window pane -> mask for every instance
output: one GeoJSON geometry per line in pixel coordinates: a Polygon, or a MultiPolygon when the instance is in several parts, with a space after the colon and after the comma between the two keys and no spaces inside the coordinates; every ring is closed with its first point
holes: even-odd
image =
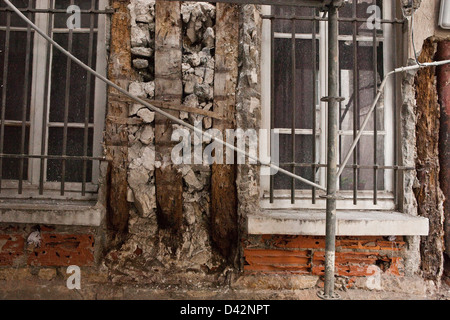
{"type": "MultiPolygon", "coordinates": [[[[84,130],[82,129],[68,128],[67,143],[67,155],[72,156],[78,156],[83,155],[84,130]]],[[[49,128],[48,153],[50,155],[62,155],[63,128],[49,128]]],[[[67,160],[66,163],[65,182],[82,182],[83,161],[75,160],[67,160]]],[[[62,160],[53,160],[49,159],[47,167],[47,181],[61,181],[62,169],[62,160]]],[[[92,156],[93,129],[89,129],[88,140],[88,156],[92,156]]],[[[91,181],[92,167],[92,161],[86,161],[87,165],[87,181],[91,181]]]]}
{"type": "MultiPolygon", "coordinates": [[[[35,8],[35,0],[12,0],[11,3],[19,9],[26,10],[30,4],[31,8],[35,8]]],[[[16,14],[17,13],[12,12],[11,15],[11,26],[16,27],[26,27],[28,26],[25,21],[16,14]]],[[[0,25],[5,26],[6,24],[6,16],[7,16],[6,12],[0,12],[0,25]]],[[[24,13],[30,20],[34,22],[34,13],[28,13],[24,12],[24,13]]],[[[7,7],[7,6],[3,1],[0,3],[0,7],[7,7]]]]}
{"type": "MultiPolygon", "coordinates": [[[[357,157],[357,161],[359,165],[368,166],[374,166],[374,138],[372,134],[368,136],[362,136],[360,142],[354,152],[357,157]]],[[[374,172],[373,169],[357,169],[359,177],[358,182],[358,190],[373,190],[373,186],[374,182],[373,177],[374,172]]],[[[342,190],[353,190],[353,169],[345,169],[340,180],[342,190]]],[[[385,138],[382,134],[377,137],[377,165],[384,165],[385,138]]],[[[353,136],[340,136],[342,151],[340,158],[340,162],[342,162],[344,157],[346,156],[353,141],[353,136]]],[[[384,189],[384,170],[378,170],[378,178],[377,185],[380,191],[384,189]]],[[[352,156],[348,165],[353,164],[353,158],[352,156]]]]}
{"type": "MultiPolygon", "coordinates": [[[[67,57],[59,51],[53,51],[53,58],[51,72],[50,122],[64,122],[64,112],[66,81],[67,57]]],[[[70,78],[70,85],[69,114],[68,119],[69,123],[84,123],[87,83],[87,72],[75,63],[71,63],[70,78]]],[[[73,54],[83,62],[87,64],[89,50],[86,44],[89,43],[89,34],[73,34],[73,41],[72,50],[73,54]]],[[[91,75],[89,110],[90,117],[89,122],[93,124],[94,104],[94,89],[95,81],[94,76],[91,75]]],[[[68,45],[68,34],[54,34],[54,39],[66,49],[68,45]]],[[[94,41],[92,64],[95,65],[96,35],[94,41]]]]}
{"type": "MultiPolygon", "coordinates": [[[[295,32],[299,34],[312,34],[313,27],[313,23],[312,19],[314,16],[316,11],[314,8],[306,7],[300,7],[278,6],[272,6],[272,15],[279,17],[290,18],[294,16],[299,17],[311,18],[311,20],[295,20],[295,32]]],[[[292,21],[288,20],[275,19],[273,22],[274,32],[283,33],[292,33],[292,21]]],[[[316,34],[319,30],[319,25],[317,22],[316,27],[316,34]]]]}
{"type": "MultiPolygon", "coordinates": [[[[340,129],[345,130],[353,130],[354,117],[356,112],[357,129],[359,128],[367,114],[375,98],[375,78],[374,71],[375,65],[373,59],[373,48],[372,43],[364,42],[358,42],[357,57],[358,91],[357,104],[355,99],[354,84],[354,46],[352,42],[347,42],[341,41],[340,44],[340,93],[345,99],[340,105],[340,129]]],[[[376,77],[377,81],[376,86],[378,86],[383,76],[383,44],[379,43],[377,50],[377,61],[376,66],[377,70],[376,77]]],[[[384,111],[383,104],[379,103],[377,110],[377,130],[384,130],[384,111]]],[[[374,130],[373,119],[372,116],[365,130],[374,130]]]]}
{"type": "MultiPolygon", "coordinates": [[[[29,62],[28,83],[26,88],[25,85],[25,72],[26,50],[27,32],[11,32],[10,37],[8,63],[8,73],[6,85],[7,90],[6,99],[5,120],[16,120],[21,121],[22,119],[24,98],[25,90],[27,90],[26,101],[26,116],[27,122],[30,118],[30,106],[31,92],[32,70],[31,66],[33,58],[33,36],[32,34],[30,45],[29,62]]],[[[3,80],[5,45],[5,31],[0,31],[0,41],[1,45],[0,60],[0,78],[1,88],[4,88],[3,80]]]]}
{"type": "MultiPolygon", "coordinates": [[[[22,127],[14,127],[6,126],[5,129],[4,154],[20,154],[20,144],[22,131],[22,127]]],[[[2,179],[19,179],[19,159],[15,158],[3,158],[2,163],[2,179]]],[[[24,166],[23,176],[22,176],[24,180],[28,178],[28,158],[23,160],[24,166]]],[[[25,141],[25,154],[28,154],[28,146],[29,148],[28,138],[25,141]]],[[[29,137],[29,128],[26,128],[25,133],[27,137],[29,137]]]]}
{"type": "MultiPolygon", "coordinates": [[[[296,39],[296,45],[295,94],[296,98],[295,109],[295,125],[297,129],[313,129],[313,112],[315,112],[316,96],[314,90],[314,83],[315,81],[313,67],[314,66],[312,44],[312,40],[300,40],[296,39]]],[[[277,59],[274,61],[275,65],[274,83],[275,89],[274,105],[275,117],[275,128],[292,128],[293,111],[292,100],[293,96],[292,67],[292,43],[291,39],[275,39],[275,51],[277,59]]],[[[316,57],[316,65],[318,68],[318,52],[316,57]]],[[[319,46],[317,41],[316,49],[318,51],[319,46]]],[[[317,92],[318,83],[316,83],[316,94],[317,92]]],[[[318,69],[315,71],[317,77],[318,69]]]]}
{"type": "MultiPolygon", "coordinates": [[[[302,135],[296,135],[295,140],[295,162],[299,164],[309,164],[313,162],[312,147],[313,140],[312,136],[302,135]]],[[[279,135],[279,147],[280,163],[293,163],[292,140],[292,135],[279,135]]],[[[274,180],[275,189],[290,189],[292,178],[280,173],[275,175],[274,180]]],[[[311,167],[295,167],[295,173],[300,176],[313,182],[313,175],[311,167]]],[[[310,186],[299,181],[295,181],[295,185],[296,189],[310,189],[310,186]]],[[[292,166],[282,166],[282,168],[292,172],[292,166]]]]}

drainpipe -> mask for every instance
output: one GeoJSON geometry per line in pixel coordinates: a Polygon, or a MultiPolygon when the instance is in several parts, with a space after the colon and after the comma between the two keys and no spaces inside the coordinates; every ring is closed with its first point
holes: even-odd
{"type": "MultiPolygon", "coordinates": [[[[440,163],[440,185],[446,199],[444,203],[445,221],[444,227],[445,237],[445,244],[447,256],[450,257],[450,65],[438,67],[437,69],[437,73],[439,101],[441,106],[439,149],[440,163]]],[[[450,40],[443,40],[438,43],[438,48],[436,56],[437,60],[443,60],[450,59],[450,40]]]]}
{"type": "Polygon", "coordinates": [[[335,249],[336,227],[337,174],[338,120],[338,103],[344,99],[339,96],[338,84],[339,76],[338,25],[338,14],[339,8],[342,4],[343,0],[333,0],[328,7],[328,97],[321,98],[328,103],[328,134],[327,149],[328,153],[327,158],[327,184],[326,207],[326,237],[325,260],[325,280],[324,291],[317,293],[319,297],[325,300],[329,300],[340,299],[339,295],[334,292],[335,276],[335,249]]]}

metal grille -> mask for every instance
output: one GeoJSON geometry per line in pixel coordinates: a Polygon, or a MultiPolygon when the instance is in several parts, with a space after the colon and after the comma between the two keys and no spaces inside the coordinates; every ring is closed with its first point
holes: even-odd
{"type": "MultiPolygon", "coordinates": [[[[327,17],[317,9],[305,7],[301,8],[271,6],[271,14],[262,17],[270,21],[271,37],[271,128],[280,133],[280,167],[320,184],[326,185],[326,103],[321,103],[321,97],[327,96],[326,89],[327,17]]],[[[347,3],[340,9],[339,30],[340,94],[343,98],[340,103],[339,138],[339,156],[341,162],[347,152],[349,145],[357,135],[366,106],[372,103],[384,74],[402,65],[401,53],[399,49],[404,21],[401,17],[401,10],[395,1],[370,1],[354,0],[347,3]],[[369,23],[379,22],[381,28],[370,28],[369,23]],[[378,9],[382,16],[377,20],[373,19],[378,9]]],[[[372,192],[373,205],[377,205],[379,193],[386,191],[392,192],[396,204],[399,185],[399,171],[415,169],[402,166],[397,149],[399,115],[396,106],[396,81],[392,81],[388,91],[372,116],[371,124],[353,154],[353,163],[346,166],[339,182],[339,190],[351,192],[355,206],[362,191],[372,192]]],[[[294,205],[299,190],[311,190],[311,200],[314,205],[319,194],[316,188],[308,186],[288,177],[279,174],[270,177],[269,197],[272,204],[276,201],[277,196],[289,189],[291,202],[294,205]]]]}
{"type": "MultiPolygon", "coordinates": [[[[84,197],[95,197],[98,173],[98,161],[104,160],[100,146],[104,118],[105,88],[91,75],[74,64],[41,38],[13,12],[2,3],[0,10],[1,75],[2,87],[0,134],[0,196],[5,197],[14,193],[28,197],[41,197],[55,195],[64,196],[75,193],[84,197]]],[[[102,73],[106,72],[105,58],[101,59],[104,49],[104,19],[100,19],[112,11],[99,9],[105,6],[101,0],[67,0],[63,1],[43,0],[18,0],[13,2],[29,19],[46,30],[47,34],[88,65],[102,73]],[[66,12],[69,5],[77,5],[80,9],[80,27],[70,28],[66,23],[68,18],[76,12],[66,12]]]]}

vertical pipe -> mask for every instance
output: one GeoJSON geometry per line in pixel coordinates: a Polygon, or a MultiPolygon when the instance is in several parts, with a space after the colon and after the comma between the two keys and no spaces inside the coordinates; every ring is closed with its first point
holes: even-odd
{"type": "MultiPolygon", "coordinates": [[[[20,151],[21,157],[19,161],[19,172],[18,193],[22,195],[23,183],[24,159],[23,155],[25,154],[26,130],[27,113],[28,99],[29,77],[30,64],[31,46],[31,41],[32,37],[31,30],[31,26],[28,24],[27,31],[26,56],[25,61],[25,67],[24,90],[23,95],[21,132],[20,151]]],[[[33,1],[29,0],[28,9],[32,9],[32,2],[33,1]]],[[[31,19],[32,14],[29,10],[28,19],[32,20],[31,19]]]]}
{"type": "MultiPolygon", "coordinates": [[[[1,112],[0,135],[0,154],[3,154],[4,143],[5,117],[6,108],[7,90],[8,67],[9,59],[9,51],[10,35],[11,13],[10,11],[6,11],[6,33],[5,37],[4,60],[4,64],[2,84],[2,99],[1,112]]],[[[0,157],[0,193],[1,191],[1,187],[3,166],[3,159],[4,158],[0,157]]]]}
{"type": "MultiPolygon", "coordinates": [[[[295,169],[296,157],[295,158],[296,150],[296,89],[297,91],[296,84],[296,44],[295,21],[293,18],[291,21],[291,29],[292,27],[291,34],[291,61],[292,66],[291,70],[292,78],[292,121],[291,125],[292,153],[292,173],[294,174],[296,173],[295,169]]],[[[291,203],[294,204],[295,202],[295,187],[296,181],[293,177],[291,180],[291,203]]]]}
{"type": "Polygon", "coordinates": [[[324,291],[325,297],[331,298],[335,297],[334,290],[335,260],[336,215],[337,169],[337,140],[338,133],[337,129],[338,119],[338,69],[339,65],[338,56],[338,9],[335,2],[332,2],[329,7],[328,16],[328,73],[328,131],[327,180],[326,220],[326,237],[325,260],[325,286],[324,291]]]}
{"type": "MultiPolygon", "coordinates": [[[[271,80],[271,97],[270,101],[271,109],[271,130],[275,130],[275,113],[274,111],[275,105],[274,101],[275,97],[274,69],[275,71],[274,62],[275,52],[274,29],[274,19],[272,18],[270,19],[271,25],[271,80]]],[[[274,203],[274,175],[270,174],[270,203],[274,203]]],[[[272,143],[271,141],[271,150],[273,149],[272,146],[273,141],[272,143]]],[[[272,132],[271,135],[272,137],[272,132]]]]}

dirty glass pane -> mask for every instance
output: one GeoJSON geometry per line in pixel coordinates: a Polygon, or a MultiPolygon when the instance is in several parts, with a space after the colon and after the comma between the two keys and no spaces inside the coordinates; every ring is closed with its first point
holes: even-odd
{"type": "MultiPolygon", "coordinates": [[[[296,17],[309,17],[312,19],[316,13],[316,9],[308,7],[299,7],[277,6],[272,6],[272,14],[276,17],[283,17],[287,18],[296,17]]],[[[313,30],[313,24],[312,20],[295,20],[295,32],[298,34],[312,34],[313,30]]],[[[274,32],[281,33],[292,33],[292,21],[288,20],[275,19],[273,22],[274,32]]],[[[316,33],[320,32],[319,31],[319,23],[316,23],[316,33]]]]}
{"type": "MultiPolygon", "coordinates": [[[[296,57],[295,62],[296,66],[295,73],[296,89],[295,117],[297,129],[313,129],[313,114],[317,100],[318,83],[316,81],[316,95],[314,92],[314,73],[313,68],[314,64],[312,52],[312,40],[300,40],[296,39],[296,57]]],[[[275,95],[274,100],[275,128],[292,128],[293,111],[292,100],[293,96],[292,73],[292,43],[291,39],[275,39],[275,55],[277,58],[274,62],[275,71],[274,76],[275,95]]],[[[315,58],[317,68],[315,71],[317,80],[319,61],[318,63],[318,52],[315,58]]],[[[317,40],[316,49],[318,51],[319,45],[317,40]]]]}
{"type": "MultiPolygon", "coordinates": [[[[67,155],[72,156],[78,156],[83,155],[84,129],[68,128],[67,149],[67,155]]],[[[48,151],[48,155],[62,155],[63,128],[49,128],[48,151]]],[[[65,182],[82,182],[82,177],[83,161],[75,160],[66,160],[66,171],[65,182]]],[[[53,160],[49,159],[47,167],[47,181],[61,181],[62,167],[62,160],[53,160]]],[[[89,129],[88,144],[88,156],[92,156],[93,129],[89,129]]],[[[87,181],[90,181],[92,172],[92,161],[87,161],[87,181]]]]}
{"type": "MultiPolygon", "coordinates": [[[[358,164],[368,166],[374,166],[374,138],[372,134],[367,136],[362,136],[359,145],[355,150],[358,164]]],[[[358,169],[359,176],[358,183],[358,190],[373,190],[373,169],[358,169]]],[[[342,190],[353,190],[353,169],[345,169],[340,180],[340,186],[342,190]]],[[[377,140],[377,165],[384,165],[385,135],[378,135],[377,140]]],[[[340,136],[340,142],[341,150],[340,161],[342,162],[345,156],[346,156],[353,141],[353,136],[340,136]]],[[[378,170],[378,178],[377,185],[379,190],[384,190],[384,170],[378,170]]],[[[353,163],[353,156],[351,156],[349,165],[353,163]]]]}
{"type": "MultiPolygon", "coordinates": [[[[26,50],[25,50],[27,38],[27,33],[22,31],[18,32],[11,32],[10,37],[8,69],[6,100],[5,119],[21,121],[23,108],[25,88],[25,72],[26,50]]],[[[30,110],[31,88],[32,74],[33,46],[33,38],[31,38],[30,63],[28,77],[28,84],[26,100],[26,116],[27,122],[30,118],[30,110]]],[[[1,48],[0,57],[0,84],[1,82],[0,93],[4,86],[3,82],[4,60],[5,32],[0,30],[0,44],[1,48]]]]}
{"type": "MultiPolygon", "coordinates": [[[[35,8],[35,6],[36,0],[12,0],[11,3],[19,9],[23,9],[24,10],[30,7],[31,8],[35,8]]],[[[26,28],[28,26],[24,20],[18,16],[18,15],[13,12],[11,14],[11,26],[16,27],[24,27],[26,28]]],[[[0,25],[5,26],[6,24],[6,12],[0,12],[0,25]]],[[[30,20],[34,22],[35,14],[33,13],[28,13],[24,12],[24,13],[30,20]]],[[[7,5],[2,1],[0,4],[1,8],[7,7],[7,5]]]]}
{"type": "MultiPolygon", "coordinates": [[[[312,136],[304,135],[296,135],[295,152],[295,163],[312,163],[313,159],[312,152],[312,146],[313,140],[312,136]]],[[[279,147],[280,163],[292,163],[292,135],[279,135],[279,147]]],[[[290,189],[292,178],[286,176],[286,175],[277,173],[274,178],[274,183],[275,189],[290,189]]],[[[313,181],[313,173],[311,167],[299,167],[295,168],[295,173],[300,176],[313,181]]],[[[297,180],[295,184],[296,189],[310,189],[311,187],[297,180]]],[[[292,172],[292,166],[282,166],[282,168],[292,172]]]]}
{"type": "MultiPolygon", "coordinates": [[[[64,122],[64,110],[66,82],[67,57],[59,51],[54,50],[51,71],[51,86],[50,109],[50,122],[64,122]]],[[[75,63],[72,63],[70,74],[70,88],[69,111],[68,123],[84,123],[84,118],[86,98],[87,78],[87,72],[75,63]]],[[[73,38],[72,53],[85,63],[88,63],[88,47],[85,43],[89,43],[89,34],[73,34],[73,38]]],[[[90,123],[93,123],[94,98],[95,96],[94,87],[95,81],[94,76],[91,75],[90,100],[90,123]]],[[[68,34],[55,34],[53,38],[65,48],[68,46],[68,34]]],[[[96,36],[94,37],[93,65],[95,65],[96,36]]]]}
{"type": "MultiPolygon", "coordinates": [[[[5,154],[20,154],[20,145],[22,130],[22,128],[20,127],[5,126],[5,133],[4,150],[3,150],[5,154]]],[[[2,169],[2,179],[19,179],[19,159],[15,158],[3,158],[2,169]]],[[[23,163],[24,163],[23,179],[28,179],[28,159],[24,159],[23,163]]],[[[25,138],[25,154],[28,154],[29,140],[25,138]]],[[[26,131],[26,137],[29,137],[29,129],[27,126],[26,131]]]]}
{"type": "MultiPolygon", "coordinates": [[[[356,99],[354,89],[354,46],[352,41],[341,41],[339,46],[340,52],[340,93],[345,99],[340,105],[340,123],[339,128],[342,130],[353,130],[353,119],[356,112],[357,129],[361,123],[362,123],[374,100],[375,96],[375,86],[379,86],[380,82],[383,77],[383,44],[379,42],[377,50],[377,83],[375,84],[374,66],[373,57],[373,46],[371,42],[358,42],[357,55],[357,66],[358,82],[357,103],[355,103],[356,99]]],[[[377,130],[384,130],[384,114],[382,102],[377,109],[377,130]]],[[[367,125],[366,130],[374,130],[373,116],[367,125]]]]}

